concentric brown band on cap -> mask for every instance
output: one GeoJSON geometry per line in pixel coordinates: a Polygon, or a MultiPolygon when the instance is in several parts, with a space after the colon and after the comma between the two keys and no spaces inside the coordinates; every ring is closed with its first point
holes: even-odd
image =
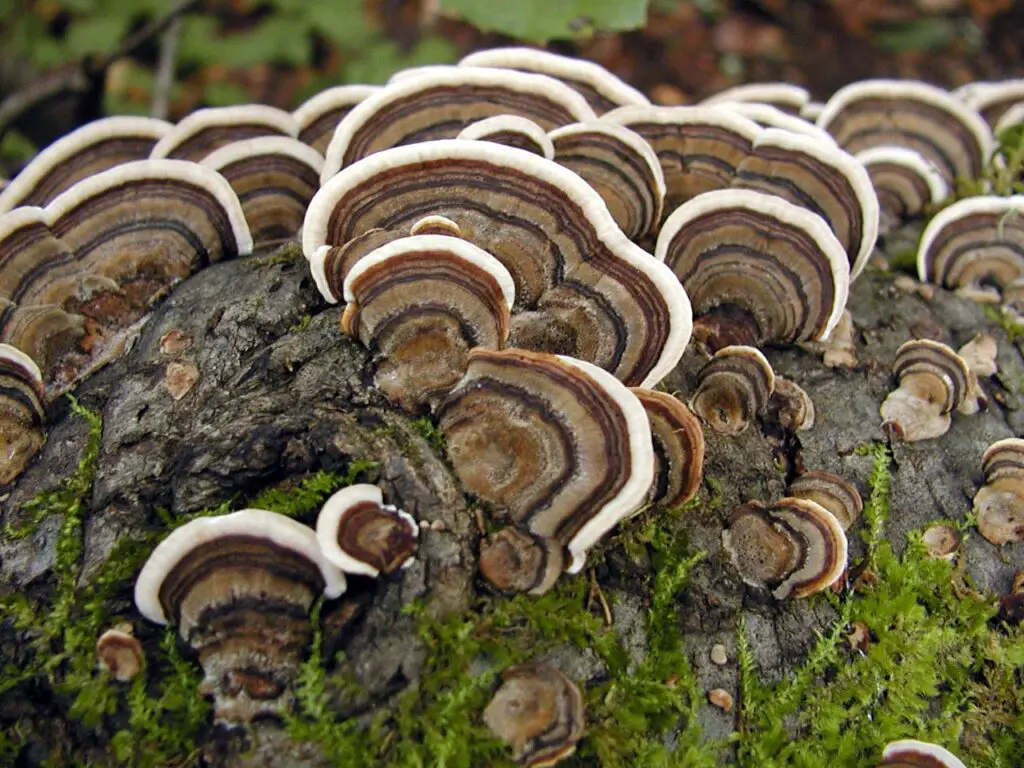
{"type": "Polygon", "coordinates": [[[549,160],[554,158],[554,149],[550,140],[542,127],[527,118],[514,115],[501,115],[481,120],[470,124],[459,133],[456,138],[471,140],[484,140],[526,151],[549,160]]]}
{"type": "Polygon", "coordinates": [[[982,458],[982,470],[984,474],[986,483],[990,483],[1002,477],[1012,477],[1024,479],[1024,440],[1017,438],[1005,438],[991,444],[985,451],[982,458]]]}
{"type": "Polygon", "coordinates": [[[8,344],[26,353],[48,377],[52,375],[54,363],[74,348],[85,335],[85,319],[80,315],[67,312],[55,305],[34,305],[22,306],[4,299],[0,299],[0,343],[8,344]]]}
{"type": "Polygon", "coordinates": [[[797,115],[810,98],[809,92],[801,86],[782,82],[765,82],[739,85],[727,88],[703,100],[701,105],[722,105],[734,102],[744,103],[751,102],[769,105],[793,115],[797,115]]]}
{"type": "Polygon", "coordinates": [[[0,342],[0,458],[0,487],[14,481],[23,471],[42,446],[44,438],[42,426],[45,419],[45,398],[42,379],[39,369],[33,360],[21,350],[0,342]]]}
{"type": "Polygon", "coordinates": [[[774,372],[769,362],[759,350],[750,346],[734,345],[719,349],[699,373],[696,390],[690,401],[691,408],[706,423],[719,433],[733,435],[740,433],[756,418],[763,414],[774,390],[775,380],[774,372]]]}
{"type": "Polygon", "coordinates": [[[833,514],[846,531],[860,516],[863,508],[863,501],[857,489],[850,483],[838,475],[821,471],[813,471],[800,474],[790,484],[787,495],[812,501],[823,507],[833,514]]]}
{"type": "Polygon", "coordinates": [[[911,218],[921,213],[927,205],[941,202],[948,194],[949,188],[944,178],[919,152],[902,147],[877,147],[857,153],[856,158],[867,170],[876,193],[881,210],[890,228],[901,220],[911,218]]]}
{"type": "Polygon", "coordinates": [[[674,507],[689,501],[697,493],[702,477],[705,444],[702,428],[698,419],[678,398],[664,392],[634,387],[631,392],[638,397],[646,412],[650,422],[656,466],[655,476],[649,497],[650,503],[674,507]]]}
{"type": "Polygon", "coordinates": [[[324,156],[338,124],[356,105],[379,90],[379,86],[359,85],[342,85],[324,90],[311,97],[294,110],[293,115],[299,126],[299,140],[316,150],[320,154],[324,156]]]}
{"type": "Polygon", "coordinates": [[[49,220],[44,209],[23,206],[0,216],[0,297],[21,304],[62,304],[77,293],[81,269],[69,247],[54,236],[49,227],[49,220]]]}
{"type": "MultiPolygon", "coordinates": [[[[970,371],[965,361],[945,344],[926,339],[915,339],[905,343],[897,350],[893,367],[893,373],[900,381],[902,387],[905,378],[923,376],[932,377],[942,384],[942,393],[936,401],[934,394],[930,399],[938,405],[941,413],[948,413],[958,408],[966,396],[969,386],[970,371]]],[[[927,387],[930,394],[934,392],[934,387],[927,387]]]]}

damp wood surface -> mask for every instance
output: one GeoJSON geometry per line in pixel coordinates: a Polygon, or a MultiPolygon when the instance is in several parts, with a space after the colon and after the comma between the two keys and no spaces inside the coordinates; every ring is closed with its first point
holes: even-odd
{"type": "MultiPolygon", "coordinates": [[[[981,454],[994,440],[1022,433],[1024,365],[1018,343],[982,307],[939,289],[931,300],[895,288],[892,274],[871,268],[853,285],[850,300],[858,363],[853,370],[825,368],[819,356],[797,348],[765,350],[776,371],[806,389],[818,412],[813,430],[769,435],[757,426],[728,439],[707,431],[705,478],[697,498],[680,510],[651,509],[621,524],[588,556],[588,567],[542,598],[489,593],[475,571],[479,519],[494,530],[501,522],[462,494],[433,422],[402,415],[374,389],[366,352],[338,329],[342,309],[324,304],[295,243],[273,252],[211,266],[183,283],[154,311],[128,354],[79,386],[74,407],[61,400],[42,455],[3,499],[0,545],[0,667],[0,765],[185,765],[274,766],[383,765],[512,765],[480,719],[503,667],[530,659],[550,662],[582,686],[587,706],[587,734],[565,766],[660,765],[873,765],[887,740],[912,736],[954,747],[969,765],[1011,765],[1023,762],[1020,666],[1024,664],[1024,634],[994,619],[998,601],[1024,564],[1024,543],[993,547],[970,526],[971,499],[982,481],[981,454]],[[354,578],[346,596],[322,604],[314,654],[303,667],[297,712],[281,726],[263,723],[228,735],[210,729],[207,707],[195,691],[201,674],[169,634],[141,620],[130,598],[134,576],[159,537],[192,516],[260,505],[311,522],[328,493],[355,480],[378,483],[388,499],[430,526],[415,565],[379,582],[354,578]],[[744,585],[722,549],[721,532],[732,508],[750,499],[777,500],[796,469],[832,471],[855,483],[865,500],[865,513],[849,532],[855,589],[784,602],[744,585]],[[984,383],[991,407],[976,416],[957,416],[945,437],[887,449],[880,427],[879,404],[895,385],[889,372],[898,345],[918,335],[960,347],[983,329],[997,338],[999,374],[984,383]],[[96,668],[94,641],[118,621],[132,622],[148,663],[132,683],[117,683],[96,668]],[[955,565],[925,557],[918,533],[937,519],[963,528],[964,540],[955,565]],[[872,639],[866,650],[847,638],[857,620],[867,624],[872,639]],[[707,701],[716,688],[734,697],[730,712],[707,701]],[[711,661],[714,646],[725,646],[726,664],[711,661]]],[[[691,352],[659,388],[686,397],[693,391],[700,361],[691,352]]]]}

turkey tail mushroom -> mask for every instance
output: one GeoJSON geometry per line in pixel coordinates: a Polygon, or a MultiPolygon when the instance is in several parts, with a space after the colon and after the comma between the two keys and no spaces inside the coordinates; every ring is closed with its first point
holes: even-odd
{"type": "Polygon", "coordinates": [[[526,151],[549,160],[554,159],[554,148],[551,140],[542,128],[536,123],[524,117],[513,115],[499,115],[472,123],[462,130],[456,138],[460,139],[489,141],[506,146],[526,151]]]}
{"type": "Polygon", "coordinates": [[[946,749],[938,745],[912,739],[906,739],[888,743],[882,752],[882,761],[876,764],[876,768],[966,768],[963,762],[946,749]]]}
{"type": "Polygon", "coordinates": [[[655,466],[654,479],[646,503],[673,508],[690,501],[697,494],[703,474],[705,443],[700,421],[686,405],[672,395],[659,391],[640,388],[631,388],[632,393],[639,399],[645,410],[651,427],[655,466]]]}
{"type": "Polygon", "coordinates": [[[315,150],[323,157],[338,125],[345,116],[359,103],[380,90],[379,86],[361,85],[341,85],[323,90],[308,99],[291,113],[299,126],[298,139],[315,150]]]}
{"type": "Polygon", "coordinates": [[[44,440],[43,425],[45,418],[45,397],[42,375],[36,363],[22,351],[7,344],[0,343],[0,486],[9,484],[22,474],[31,460],[42,446],[44,440]]]}
{"type": "Polygon", "coordinates": [[[698,374],[697,388],[690,401],[690,408],[717,433],[732,436],[742,433],[752,421],[764,413],[775,389],[775,376],[771,365],[760,351],[750,346],[734,345],[719,349],[698,374]]]}
{"type": "Polygon", "coordinates": [[[267,105],[250,104],[202,109],[193,112],[184,118],[155,145],[150,156],[154,159],[166,158],[199,162],[221,147],[234,142],[264,136],[284,136],[297,139],[299,132],[299,124],[291,114],[267,105]]]}
{"type": "Polygon", "coordinates": [[[925,339],[916,339],[904,343],[897,351],[892,371],[899,381],[899,387],[888,395],[880,409],[884,429],[895,429],[897,436],[905,442],[913,442],[938,437],[947,432],[951,423],[950,413],[960,407],[970,390],[970,371],[966,362],[945,344],[925,339]]]}
{"type": "Polygon", "coordinates": [[[974,508],[978,518],[977,526],[983,537],[997,546],[1024,539],[1024,440],[1017,438],[1007,438],[991,444],[983,454],[982,465],[985,481],[974,498],[974,508]]]}
{"type": "Polygon", "coordinates": [[[879,146],[859,152],[855,157],[866,169],[877,197],[880,210],[880,233],[885,234],[905,220],[911,219],[921,214],[927,206],[936,205],[948,196],[950,188],[946,180],[931,163],[917,151],[903,147],[889,146],[879,146]]]}
{"type": "Polygon", "coordinates": [[[832,513],[845,531],[860,518],[863,508],[863,501],[857,489],[848,481],[838,475],[821,471],[811,471],[797,476],[789,485],[788,492],[789,497],[799,498],[814,502],[832,513]]]}
{"type": "Polygon", "coordinates": [[[754,103],[767,104],[792,115],[798,115],[810,99],[810,93],[804,88],[794,84],[779,82],[765,82],[739,85],[727,88],[703,100],[701,104],[705,106],[716,106],[734,103],[754,103]]]}

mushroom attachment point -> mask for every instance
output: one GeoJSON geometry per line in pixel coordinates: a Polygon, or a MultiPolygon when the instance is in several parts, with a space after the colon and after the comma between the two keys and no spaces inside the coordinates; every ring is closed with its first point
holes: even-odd
{"type": "Polygon", "coordinates": [[[44,440],[43,425],[45,418],[45,397],[41,372],[34,361],[22,351],[7,344],[0,343],[0,486],[9,484],[19,476],[42,446],[44,440]]]}
{"type": "Polygon", "coordinates": [[[985,481],[974,498],[974,509],[977,514],[979,532],[990,542],[998,546],[1012,542],[1024,540],[1024,440],[1017,438],[1007,438],[991,444],[983,454],[982,465],[985,481]]]}
{"type": "Polygon", "coordinates": [[[723,545],[744,582],[752,586],[769,589],[775,598],[805,597],[828,588],[839,578],[847,564],[847,538],[840,523],[831,512],[813,501],[794,498],[784,498],[770,506],[754,501],[735,508],[729,519],[729,526],[722,534],[723,545]]]}
{"type": "Polygon", "coordinates": [[[270,106],[258,104],[250,104],[200,109],[191,113],[174,126],[154,147],[149,157],[156,159],[165,158],[199,162],[221,147],[234,142],[264,136],[283,136],[297,138],[299,134],[299,124],[291,114],[270,106]]]}
{"type": "Polygon", "coordinates": [[[788,493],[790,497],[805,499],[816,503],[833,514],[845,532],[860,518],[863,508],[862,498],[852,483],[837,475],[822,471],[811,471],[798,476],[789,484],[788,493]]]}
{"type": "Polygon", "coordinates": [[[382,491],[376,485],[358,484],[344,488],[332,495],[323,506],[317,518],[316,534],[322,550],[327,560],[347,573],[372,577],[390,574],[413,563],[413,556],[418,544],[418,526],[412,516],[392,505],[384,505],[382,491]]]}
{"type": "Polygon", "coordinates": [[[632,393],[638,397],[646,412],[651,428],[655,465],[654,480],[647,498],[647,504],[658,504],[671,508],[691,500],[696,494],[702,478],[705,444],[703,432],[700,421],[686,405],[670,394],[650,389],[632,388],[632,393]]]}
{"type": "Polygon", "coordinates": [[[495,736],[511,745],[513,760],[529,768],[538,768],[555,765],[573,753],[584,732],[584,705],[582,695],[578,687],[560,671],[543,663],[531,662],[510,667],[502,673],[501,684],[483,713],[484,722],[495,736]]]}
{"type": "Polygon", "coordinates": [[[892,371],[899,381],[899,387],[888,395],[879,411],[884,424],[894,428],[904,442],[913,442],[939,437],[947,432],[951,423],[950,413],[960,407],[968,393],[970,385],[970,371],[965,360],[945,344],[926,339],[918,339],[905,342],[897,351],[892,371]]]}
{"type": "Polygon", "coordinates": [[[527,118],[515,115],[498,115],[472,123],[462,130],[456,138],[470,140],[488,141],[526,151],[549,160],[554,159],[554,147],[546,132],[535,122],[527,118]]]}
{"type": "Polygon", "coordinates": [[[877,764],[876,768],[966,768],[963,762],[946,749],[938,745],[912,739],[907,739],[888,743],[882,752],[882,761],[877,764]]]}
{"type": "Polygon", "coordinates": [[[769,362],[759,350],[750,346],[732,345],[720,349],[699,372],[696,390],[690,400],[690,407],[707,425],[720,434],[732,436],[742,433],[750,423],[764,413],[775,389],[775,375],[769,362]]]}
{"type": "Polygon", "coordinates": [[[324,557],[313,530],[281,514],[248,508],[225,516],[198,518],[174,530],[151,554],[135,582],[135,602],[142,616],[155,623],[176,625],[179,636],[195,650],[206,675],[199,690],[214,697],[214,721],[233,728],[257,719],[280,716],[290,711],[302,656],[313,634],[308,612],[317,596],[336,598],[345,591],[344,575],[324,557]]]}

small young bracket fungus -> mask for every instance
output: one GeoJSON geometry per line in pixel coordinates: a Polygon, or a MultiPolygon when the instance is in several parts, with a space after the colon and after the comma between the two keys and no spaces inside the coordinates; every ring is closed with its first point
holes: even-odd
{"type": "Polygon", "coordinates": [[[472,123],[462,130],[456,138],[470,140],[479,140],[488,141],[526,151],[549,160],[554,159],[554,148],[548,135],[537,123],[524,117],[513,115],[499,115],[472,123]]]}
{"type": "Polygon", "coordinates": [[[922,82],[879,79],[853,83],[838,90],[827,103],[816,123],[833,135],[840,146],[854,155],[877,146],[901,146],[917,151],[936,167],[951,187],[958,178],[975,179],[980,178],[993,149],[993,139],[990,129],[980,115],[945,90],[922,82]]]}
{"type": "Polygon", "coordinates": [[[999,81],[980,81],[969,83],[954,90],[952,94],[970,108],[980,113],[988,124],[996,127],[996,133],[999,133],[998,122],[1007,111],[1017,104],[1024,101],[1024,77],[999,81]]]}
{"type": "Polygon", "coordinates": [[[393,81],[355,107],[340,123],[328,148],[320,182],[324,183],[342,169],[374,153],[404,145],[441,139],[451,139],[472,122],[499,115],[516,115],[528,118],[546,130],[570,123],[595,119],[595,115],[581,95],[553,78],[508,70],[470,67],[434,67],[393,81]]]}
{"type": "Polygon", "coordinates": [[[376,577],[382,574],[390,574],[413,563],[417,543],[419,528],[413,517],[392,505],[384,505],[382,491],[376,485],[356,484],[338,491],[327,500],[318,514],[316,532],[321,548],[327,560],[347,573],[376,577]]]}
{"type": "Polygon", "coordinates": [[[1017,438],[1007,438],[991,444],[982,456],[982,467],[986,481],[974,497],[974,508],[978,517],[978,528],[983,537],[997,546],[1012,542],[1024,540],[1024,440],[1017,438]]]}
{"type": "Polygon", "coordinates": [[[290,710],[293,697],[290,689],[297,677],[304,650],[313,634],[307,612],[319,594],[334,599],[346,590],[343,573],[326,560],[313,530],[287,517],[263,510],[248,509],[222,516],[198,518],[176,529],[155,548],[139,574],[135,587],[135,602],[142,616],[158,624],[176,624],[180,637],[196,651],[206,676],[200,690],[215,697],[215,722],[237,727],[258,718],[278,716],[290,710]]]}
{"type": "Polygon", "coordinates": [[[858,153],[855,157],[866,169],[877,197],[880,210],[880,232],[884,234],[897,226],[900,222],[916,217],[929,205],[937,204],[948,196],[950,187],[944,177],[923,155],[912,149],[895,146],[878,146],[858,153]]]}
{"type": "Polygon", "coordinates": [[[646,412],[651,428],[655,465],[654,480],[648,495],[647,504],[659,504],[671,508],[691,500],[696,494],[702,478],[705,444],[702,427],[699,420],[684,403],[667,393],[643,388],[631,388],[632,393],[638,397],[646,412]]]}
{"type": "Polygon", "coordinates": [[[283,136],[298,138],[299,124],[290,113],[265,105],[252,104],[201,109],[191,113],[174,126],[154,147],[150,155],[152,159],[167,158],[199,162],[217,149],[229,143],[262,136],[283,136]]]}
{"type": "Polygon", "coordinates": [[[911,739],[905,739],[887,744],[883,751],[881,762],[877,764],[876,768],[966,768],[963,762],[945,748],[934,744],[911,739]]]}
{"type": "Polygon", "coordinates": [[[501,684],[483,713],[484,722],[495,736],[511,744],[513,760],[529,768],[553,766],[572,755],[584,732],[584,702],[579,688],[559,670],[542,663],[533,662],[510,667],[502,673],[501,684]]]}
{"type": "Polygon", "coordinates": [[[964,199],[939,212],[926,226],[918,247],[917,262],[919,278],[924,282],[931,282],[947,288],[982,291],[991,286],[1001,288],[1024,274],[1024,194],[1008,197],[984,196],[964,199]]]}
{"type": "Polygon", "coordinates": [[[804,431],[814,428],[816,414],[814,404],[807,392],[792,380],[776,375],[774,389],[768,403],[767,412],[768,419],[778,424],[784,429],[790,432],[804,431]]]}
{"type": "Polygon", "coordinates": [[[960,407],[968,393],[970,372],[966,362],[945,344],[925,339],[907,341],[897,351],[892,371],[899,381],[899,387],[889,394],[881,406],[880,413],[885,426],[895,428],[902,441],[911,442],[939,437],[947,432],[951,423],[950,413],[960,407]]]}
{"type": "Polygon", "coordinates": [[[256,248],[292,238],[301,227],[307,206],[319,187],[319,176],[324,160],[315,150],[296,139],[282,136],[263,136],[227,144],[207,156],[201,163],[224,176],[239,199],[256,248]]]}
{"type": "Polygon", "coordinates": [[[36,364],[28,355],[7,344],[0,344],[0,486],[6,485],[18,477],[41,447],[44,440],[42,425],[45,418],[45,398],[42,376],[36,364]]]}
{"type": "Polygon", "coordinates": [[[951,560],[955,557],[956,551],[960,543],[960,536],[956,529],[951,526],[943,524],[936,524],[928,527],[922,534],[922,542],[929,557],[951,560]]]}
{"type": "Polygon", "coordinates": [[[752,102],[770,105],[791,115],[798,115],[810,99],[810,94],[805,88],[792,84],[780,82],[768,82],[764,83],[750,83],[727,88],[703,100],[701,105],[722,105],[737,102],[752,102]]]}
{"type": "Polygon", "coordinates": [[[311,97],[294,110],[292,114],[299,127],[298,139],[318,152],[321,156],[325,154],[338,124],[357,104],[380,90],[380,86],[360,85],[341,85],[323,90],[311,97]]]}
{"type": "Polygon", "coordinates": [[[134,636],[131,624],[124,623],[107,630],[101,635],[96,644],[96,652],[100,666],[111,674],[114,679],[120,682],[127,682],[134,678],[143,667],[144,657],[140,641],[134,636]]]}
{"type": "Polygon", "coordinates": [[[980,379],[993,376],[998,370],[996,359],[998,348],[996,340],[991,334],[981,332],[975,335],[972,340],[958,350],[958,355],[968,364],[969,373],[968,391],[962,403],[958,408],[958,412],[967,415],[973,414],[987,406],[988,398],[980,384],[980,379]]]}
{"type": "Polygon", "coordinates": [[[341,330],[372,350],[376,364],[375,382],[387,397],[411,412],[445,394],[465,373],[469,351],[474,348],[502,349],[509,335],[510,308],[516,295],[512,277],[498,260],[465,240],[442,235],[419,235],[395,240],[361,258],[350,270],[344,284],[344,299],[348,302],[341,321],[341,330]]]}
{"type": "Polygon", "coordinates": [[[479,568],[482,576],[499,591],[543,595],[552,588],[565,568],[565,550],[558,541],[539,537],[514,526],[508,526],[480,541],[479,568]]]}
{"type": "Polygon", "coordinates": [[[860,518],[863,508],[862,498],[856,488],[850,482],[839,476],[822,470],[802,473],[791,482],[787,492],[790,497],[805,499],[816,503],[831,512],[845,531],[860,518]]]}
{"type": "Polygon", "coordinates": [[[778,197],[751,190],[732,189],[708,192],[681,206],[668,218],[659,235],[654,255],[675,271],[693,305],[695,340],[711,352],[733,343],[747,345],[786,344],[825,338],[837,323],[846,304],[849,289],[850,267],[846,252],[826,223],[817,215],[778,197]]]}
{"type": "Polygon", "coordinates": [[[654,234],[662,219],[666,188],[661,166],[653,149],[643,138],[625,126],[603,121],[566,125],[547,134],[553,144],[555,162],[578,174],[594,188],[605,202],[616,222],[628,238],[635,241],[649,234],[654,234]]]}
{"type": "Polygon", "coordinates": [[[755,348],[741,345],[732,345],[720,349],[699,372],[696,390],[690,400],[690,407],[703,421],[720,434],[734,436],[744,431],[750,423],[764,412],[775,389],[775,376],[771,365],[761,352],[755,348]]]}
{"type": "Polygon", "coordinates": [[[494,67],[545,75],[561,81],[581,94],[596,113],[601,114],[617,107],[631,105],[645,106],[650,103],[645,96],[600,65],[593,62],[567,57],[541,50],[521,47],[495,48],[474,53],[465,57],[459,62],[460,66],[485,67],[494,67]]]}
{"type": "Polygon", "coordinates": [[[513,521],[535,536],[560,543],[571,555],[570,573],[578,572],[583,566],[586,551],[620,520],[640,509],[653,481],[654,459],[649,422],[640,400],[610,374],[583,361],[517,349],[498,351],[475,349],[470,352],[467,373],[438,408],[439,421],[455,470],[467,490],[507,511],[513,521]]]}
{"type": "Polygon", "coordinates": [[[847,564],[847,538],[840,523],[828,510],[816,503],[805,499],[784,498],[772,505],[750,502],[735,509],[729,519],[729,525],[722,535],[723,545],[744,582],[752,586],[769,589],[775,598],[805,597],[828,588],[839,578],[847,564]]]}
{"type": "Polygon", "coordinates": [[[123,163],[147,158],[158,141],[172,129],[172,125],[165,121],[146,117],[116,116],[101,119],[87,124],[61,138],[36,155],[32,160],[0,194],[0,214],[19,206],[44,206],[81,179],[107,170],[123,163]]]}
{"type": "Polygon", "coordinates": [[[46,380],[50,380],[56,363],[68,353],[76,349],[86,336],[85,318],[78,314],[68,312],[53,304],[20,306],[0,297],[0,342],[17,348],[36,361],[46,380]]]}

